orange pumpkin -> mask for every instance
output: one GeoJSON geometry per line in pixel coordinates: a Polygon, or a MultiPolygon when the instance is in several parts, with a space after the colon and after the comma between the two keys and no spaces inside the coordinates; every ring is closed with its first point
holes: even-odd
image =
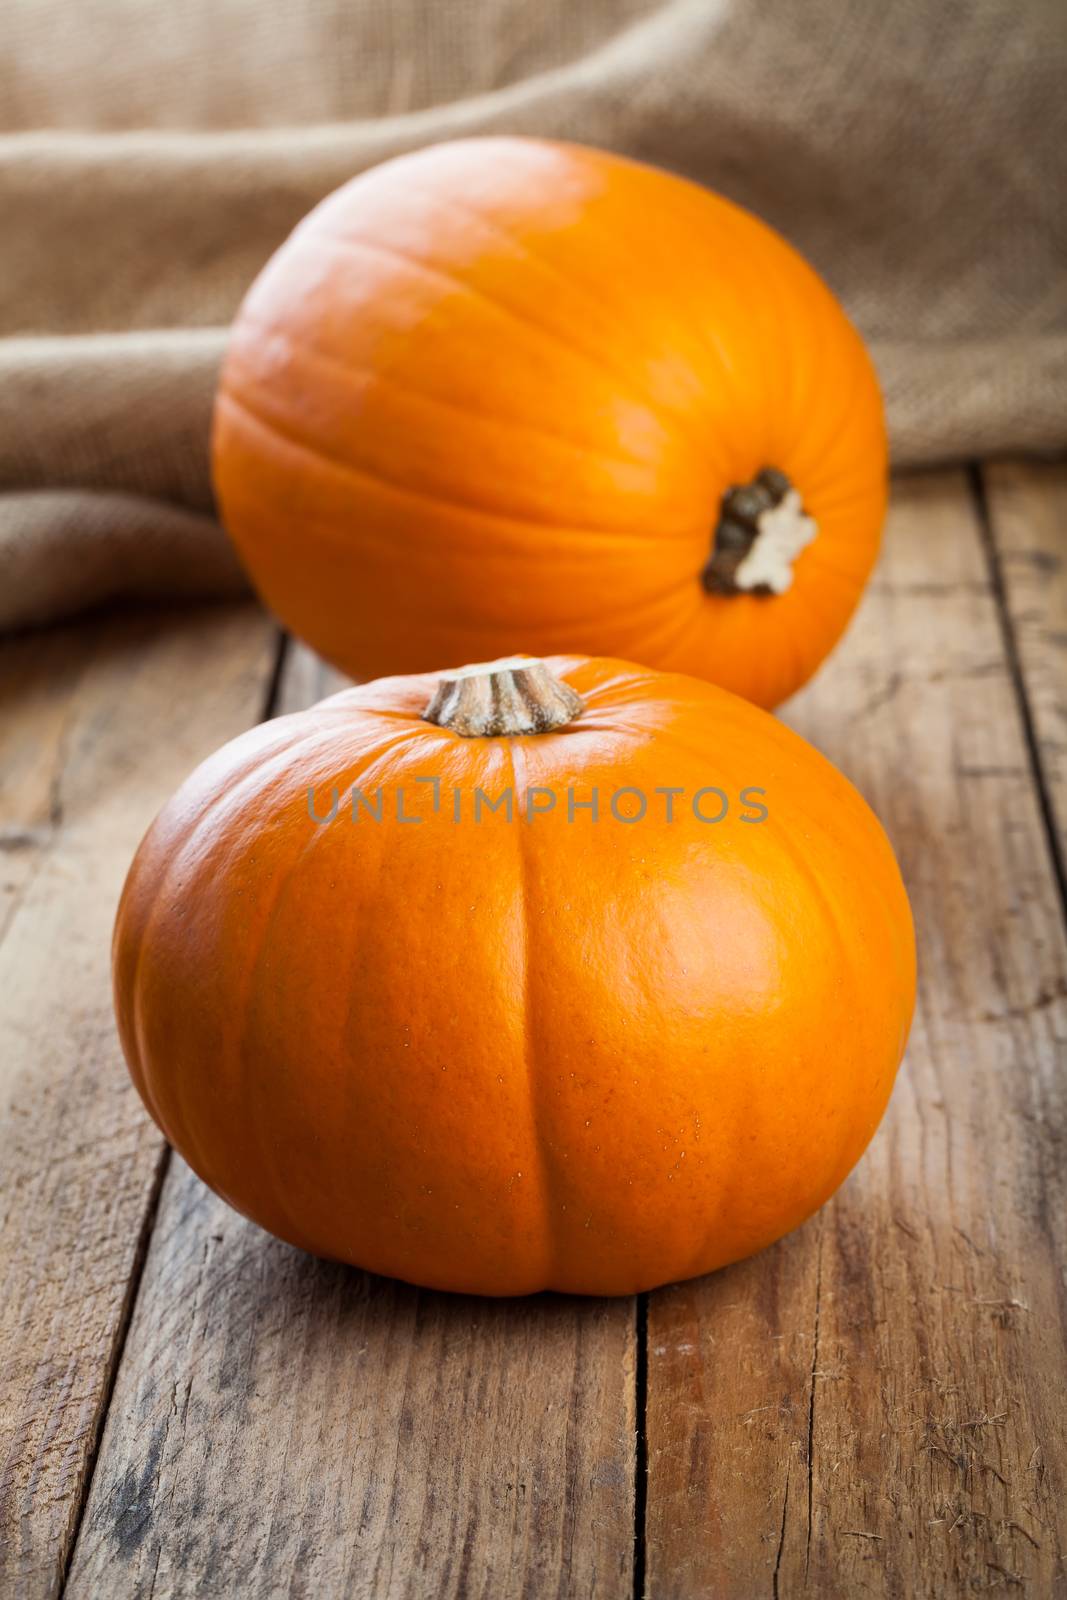
{"type": "Polygon", "coordinates": [[[527,650],[607,653],[705,677],[770,708],[806,680],[842,633],[876,557],[885,500],[885,442],[879,390],[863,344],[823,282],[777,234],[735,205],[674,176],[599,151],[533,140],[489,137],[446,144],[389,162],[341,188],[299,226],[252,287],[235,322],[215,412],[214,475],[223,518],[261,595],[287,625],[348,674],[363,678],[527,650]]]}
{"type": "Polygon", "coordinates": [[[262,1226],[305,1249],[426,1285],[496,1295],[553,1289],[617,1295],[706,1271],[766,1246],[824,1202],[854,1164],[879,1123],[906,1040],[915,989],[914,946],[908,903],[889,843],[863,799],[831,765],[775,719],[708,683],[604,659],[505,662],[459,674],[377,681],[246,733],[208,760],[164,809],[138,850],[118,912],[113,959],[118,1024],[132,1075],[157,1124],[207,1183],[262,1226]]]}

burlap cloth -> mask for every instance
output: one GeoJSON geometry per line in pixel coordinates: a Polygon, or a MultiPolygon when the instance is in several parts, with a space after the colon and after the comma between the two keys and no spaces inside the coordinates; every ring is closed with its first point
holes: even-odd
{"type": "Polygon", "coordinates": [[[207,448],[212,393],[227,321],[256,270],[311,204],[362,167],[429,141],[484,130],[538,133],[601,144],[677,170],[733,196],[781,229],[827,277],[872,345],[887,397],[895,461],[910,464],[1016,449],[1053,450],[1067,443],[1067,311],[1063,168],[1067,139],[1067,4],[1056,0],[504,0],[3,0],[0,24],[0,628],[46,620],[118,592],[227,592],[242,581],[212,514],[207,448]]]}

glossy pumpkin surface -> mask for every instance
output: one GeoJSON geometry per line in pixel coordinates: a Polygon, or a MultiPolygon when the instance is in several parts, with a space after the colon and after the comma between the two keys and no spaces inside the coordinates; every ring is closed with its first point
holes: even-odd
{"type": "Polygon", "coordinates": [[[425,1285],[498,1295],[554,1289],[618,1295],[704,1272],[759,1249],[799,1223],[834,1191],[863,1151],[882,1115],[907,1038],[916,981],[909,906],[890,845],[865,801],[826,760],[767,714],[703,681],[580,657],[547,664],[585,703],[579,716],[554,732],[468,738],[423,719],[436,680],[419,676],[377,681],[247,732],[200,766],[152,825],[131,867],[115,925],[114,972],[118,1025],[132,1076],[158,1126],[209,1185],[268,1230],[310,1251],[425,1285]],[[497,809],[471,814],[477,790],[497,809]]]}
{"type": "Polygon", "coordinates": [[[492,138],[449,143],[389,162],[342,187],[299,226],[253,285],[235,323],[215,411],[214,472],[223,519],[259,591],[285,624],[359,679],[528,650],[612,654],[704,677],[771,707],[806,680],[842,633],[877,554],[885,501],[886,452],[879,390],[861,340],[822,281],[775,232],[738,207],[677,177],[600,151],[528,139],[492,138]],[[795,558],[785,592],[708,592],[705,576],[728,494],[770,468],[793,486],[816,535],[795,558]]]}

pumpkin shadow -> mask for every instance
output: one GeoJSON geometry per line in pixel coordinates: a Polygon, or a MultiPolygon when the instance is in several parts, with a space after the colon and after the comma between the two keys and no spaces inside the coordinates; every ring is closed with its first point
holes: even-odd
{"type": "MultiPolygon", "coordinates": [[[[240,1389],[250,1383],[262,1385],[281,1350],[292,1381],[307,1387],[325,1373],[344,1386],[358,1369],[383,1392],[403,1381],[403,1366],[410,1365],[456,1380],[467,1365],[511,1373],[518,1382],[531,1365],[550,1371],[554,1362],[572,1370],[584,1346],[607,1327],[616,1330],[621,1350],[632,1341],[635,1315],[634,1298],[604,1299],[546,1291],[523,1297],[488,1297],[424,1288],[315,1256],[271,1236],[210,1191],[176,1155],[164,1199],[165,1224],[157,1247],[171,1288],[178,1277],[188,1298],[197,1302],[195,1343],[220,1353],[218,1387],[240,1389]]],[[[155,1277],[150,1260],[146,1275],[155,1277]]]]}

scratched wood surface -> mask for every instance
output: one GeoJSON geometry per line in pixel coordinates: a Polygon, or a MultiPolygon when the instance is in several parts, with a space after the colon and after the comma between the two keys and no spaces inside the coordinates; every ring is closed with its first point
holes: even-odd
{"type": "Polygon", "coordinates": [[[0,863],[4,894],[0,939],[0,1596],[37,1598],[59,1592],[81,1510],[161,1167],[163,1144],[124,1082],[111,1013],[108,947],[115,905],[132,849],[162,802],[192,765],[258,715],[275,648],[273,634],[253,606],[122,617],[0,643],[0,863]]]}
{"type": "Polygon", "coordinates": [[[836,761],[870,798],[893,839],[914,904],[920,957],[918,1009],[905,1066],[884,1125],[864,1160],[834,1200],[799,1232],[756,1260],[652,1296],[648,1319],[648,1592],[652,1595],[957,1595],[1008,1585],[1047,1595],[1062,1585],[1067,1475],[1067,1357],[1063,1336],[1062,1268],[1067,1257],[1067,1167],[1064,1163],[1067,952],[1052,866],[976,502],[962,474],[934,475],[898,487],[882,562],[856,623],[831,668],[789,707],[788,719],[836,761]]]}
{"type": "Polygon", "coordinates": [[[1066,818],[1063,717],[1067,468],[1001,462],[979,472],[922,475],[897,484],[884,558],[850,638],[786,716],[855,778],[893,835],[916,909],[921,965],[919,1008],[909,1054],[886,1121],[852,1180],[820,1215],[761,1257],[708,1279],[630,1301],[483,1302],[432,1295],[304,1258],[233,1215],[163,1150],[125,1078],[111,1025],[106,951],[115,899],[128,858],[156,806],[202,754],[263,714],[300,708],[342,681],[293,644],[277,675],[274,634],[249,606],[106,618],[0,645],[0,1520],[0,1596],[345,1596],[466,1597],[943,1596],[997,1590],[1065,1596],[1063,1507],[1067,1504],[1064,1162],[1067,958],[1053,839],[1066,818]]]}

